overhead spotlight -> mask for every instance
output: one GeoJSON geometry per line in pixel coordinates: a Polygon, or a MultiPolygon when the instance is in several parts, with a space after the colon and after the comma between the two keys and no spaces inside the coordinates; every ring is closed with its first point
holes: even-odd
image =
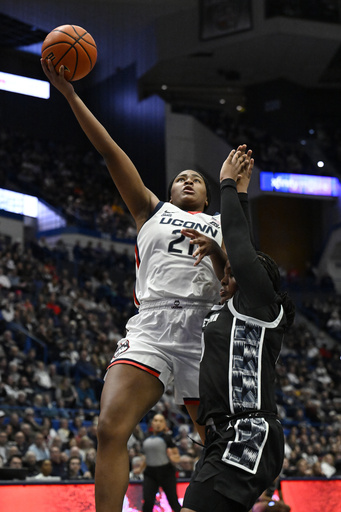
{"type": "Polygon", "coordinates": [[[302,139],[300,142],[301,145],[304,146],[306,145],[306,140],[302,139]]]}
{"type": "Polygon", "coordinates": [[[224,104],[226,103],[226,100],[223,98],[222,97],[219,101],[219,103],[223,105],[224,104]]]}
{"type": "Polygon", "coordinates": [[[238,105],[237,104],[236,109],[238,112],[243,112],[245,111],[245,107],[242,106],[242,105],[238,105]]]}
{"type": "Polygon", "coordinates": [[[167,90],[168,88],[169,87],[165,84],[164,83],[161,87],[162,90],[167,90]]]}
{"type": "Polygon", "coordinates": [[[314,135],[315,134],[315,130],[313,129],[309,129],[309,133],[310,135],[314,135]]]}
{"type": "Polygon", "coordinates": [[[324,163],[323,161],[319,161],[318,160],[317,165],[319,168],[323,168],[325,164],[324,163]]]}

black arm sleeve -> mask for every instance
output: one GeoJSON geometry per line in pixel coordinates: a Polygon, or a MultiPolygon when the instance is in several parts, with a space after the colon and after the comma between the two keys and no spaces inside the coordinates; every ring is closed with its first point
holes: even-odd
{"type": "Polygon", "coordinates": [[[254,247],[255,245],[253,236],[252,225],[250,215],[249,206],[248,195],[249,194],[245,193],[238,192],[238,197],[244,213],[246,219],[248,223],[249,227],[250,238],[253,245],[254,247]]]}
{"type": "Polygon", "coordinates": [[[251,240],[249,225],[238,197],[235,180],[227,179],[221,183],[221,220],[223,236],[232,271],[238,284],[240,298],[248,309],[255,309],[275,302],[276,296],[272,283],[265,269],[258,258],[251,240]]]}

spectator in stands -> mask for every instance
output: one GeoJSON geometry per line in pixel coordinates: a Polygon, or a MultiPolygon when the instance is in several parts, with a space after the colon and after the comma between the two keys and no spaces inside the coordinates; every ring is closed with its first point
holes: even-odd
{"type": "Polygon", "coordinates": [[[49,447],[57,436],[57,432],[55,428],[52,425],[52,421],[50,417],[46,416],[45,415],[42,419],[41,428],[41,432],[42,432],[47,443],[48,448],[49,447]]]}
{"type": "Polygon", "coordinates": [[[84,416],[82,411],[80,410],[74,417],[71,423],[70,422],[70,427],[76,437],[78,435],[80,438],[82,434],[83,436],[85,432],[83,430],[83,433],[80,433],[80,429],[83,429],[84,427],[84,416]]]}
{"type": "Polygon", "coordinates": [[[64,376],[61,381],[59,387],[56,389],[55,396],[58,403],[61,399],[63,401],[64,407],[70,409],[76,407],[78,400],[78,395],[77,391],[70,378],[71,377],[64,376]]]}
{"type": "Polygon", "coordinates": [[[92,387],[88,378],[84,377],[79,382],[76,388],[78,396],[78,405],[87,409],[98,409],[98,403],[93,387],[92,387]]]}
{"type": "Polygon", "coordinates": [[[336,470],[333,476],[336,477],[340,477],[341,475],[341,454],[339,453],[335,460],[335,468],[336,470]]]}
{"type": "Polygon", "coordinates": [[[318,460],[311,464],[311,475],[314,477],[322,478],[326,478],[326,476],[322,469],[321,464],[322,463],[318,460]]]}
{"type": "MultiPolygon", "coordinates": [[[[314,452],[314,448],[312,444],[308,444],[304,449],[303,454],[302,452],[302,457],[306,459],[308,464],[311,466],[317,462],[318,462],[318,458],[316,454],[314,452]]],[[[311,443],[311,441],[309,438],[309,443],[311,443]]]]}
{"type": "MultiPolygon", "coordinates": [[[[27,406],[32,404],[32,398],[30,399],[25,391],[19,389],[16,402],[16,405],[21,408],[27,407],[27,406]]],[[[19,384],[18,388],[20,386],[19,384]]]]}
{"type": "Polygon", "coordinates": [[[21,418],[17,412],[11,412],[9,416],[9,421],[7,425],[8,428],[8,426],[11,428],[12,432],[11,434],[14,439],[14,437],[15,433],[19,431],[20,429],[21,418]]]}
{"type": "Polygon", "coordinates": [[[31,407],[27,407],[24,412],[23,421],[31,426],[31,427],[34,432],[38,432],[41,431],[41,425],[36,421],[34,413],[34,409],[31,407]]]}
{"type": "Polygon", "coordinates": [[[83,461],[85,461],[87,452],[91,449],[93,448],[93,443],[91,439],[86,434],[82,436],[81,436],[78,442],[77,443],[78,449],[79,447],[79,452],[83,461]]]}
{"type": "Polygon", "coordinates": [[[52,463],[50,459],[45,459],[41,461],[40,469],[40,473],[39,473],[35,476],[34,477],[35,480],[52,480],[56,481],[57,480],[61,480],[61,477],[56,475],[52,475],[52,472],[53,468],[52,463]]]}
{"type": "Polygon", "coordinates": [[[57,365],[53,363],[52,363],[48,365],[48,372],[50,380],[50,385],[48,389],[49,395],[52,400],[55,399],[55,392],[58,387],[59,387],[62,377],[63,376],[59,375],[57,365]]]}
{"type": "Polygon", "coordinates": [[[282,468],[279,477],[281,479],[283,479],[290,476],[293,471],[293,468],[290,467],[290,462],[288,458],[288,457],[285,456],[283,460],[282,468]]]}
{"type": "Polygon", "coordinates": [[[9,372],[11,375],[12,380],[14,384],[14,385],[18,387],[19,382],[20,378],[20,369],[18,363],[18,361],[14,360],[13,360],[9,362],[8,366],[9,372]]]}
{"type": "Polygon", "coordinates": [[[180,455],[186,455],[192,446],[192,440],[188,437],[183,437],[176,443],[179,451],[180,455]]]}
{"type": "Polygon", "coordinates": [[[69,427],[69,420],[66,418],[61,418],[59,423],[59,427],[57,431],[57,433],[61,440],[63,444],[63,446],[68,443],[68,442],[72,436],[72,433],[69,427]]]}
{"type": "Polygon", "coordinates": [[[16,444],[10,441],[8,446],[7,455],[7,460],[9,460],[14,456],[22,457],[18,448],[16,444]]]}
{"type": "Polygon", "coordinates": [[[20,431],[24,433],[27,444],[30,445],[34,437],[34,432],[35,432],[30,424],[24,420],[23,420],[20,425],[20,431]]]}
{"type": "Polygon", "coordinates": [[[90,447],[86,452],[84,461],[86,466],[86,471],[84,472],[90,472],[91,476],[91,478],[94,478],[95,473],[96,461],[96,450],[94,447],[90,447]]]}
{"type": "Polygon", "coordinates": [[[336,309],[331,312],[330,317],[327,322],[326,324],[326,328],[330,333],[333,336],[340,337],[341,329],[341,322],[340,313],[338,309],[336,309]]]}
{"type": "MultiPolygon", "coordinates": [[[[6,416],[5,412],[2,410],[0,410],[0,431],[1,433],[4,429],[4,424],[6,416]]],[[[1,372],[0,374],[0,379],[1,377],[1,372]]]]}
{"type": "Polygon", "coordinates": [[[310,476],[312,473],[311,467],[309,465],[306,459],[302,458],[301,458],[296,462],[296,467],[291,476],[300,477],[310,476]]]}
{"type": "Polygon", "coordinates": [[[21,456],[19,455],[12,455],[8,460],[6,464],[6,466],[10,468],[14,468],[18,469],[23,467],[23,461],[21,456]]]}
{"type": "Polygon", "coordinates": [[[19,392],[18,386],[16,385],[14,380],[11,374],[7,373],[2,376],[3,391],[4,397],[3,397],[5,400],[7,405],[11,405],[15,407],[19,392]]]}
{"type": "Polygon", "coordinates": [[[14,441],[16,444],[21,455],[22,456],[24,456],[27,450],[29,445],[26,439],[26,438],[25,434],[21,431],[19,431],[14,434],[14,441]]]}
{"type": "Polygon", "coordinates": [[[93,445],[97,451],[97,446],[98,438],[97,434],[98,428],[98,416],[94,416],[92,419],[91,424],[88,428],[87,430],[87,434],[92,441],[93,445]]]}
{"type": "Polygon", "coordinates": [[[37,475],[40,471],[40,469],[37,463],[37,461],[36,456],[34,452],[28,450],[24,456],[23,459],[23,467],[27,468],[28,472],[28,477],[33,477],[37,475]]]}
{"type": "Polygon", "coordinates": [[[57,434],[56,436],[52,438],[49,442],[49,449],[51,450],[52,447],[56,447],[60,449],[62,452],[63,448],[63,444],[61,439],[57,434]]]}
{"type": "Polygon", "coordinates": [[[57,476],[61,478],[63,478],[64,477],[67,470],[67,463],[59,447],[55,446],[51,446],[50,451],[50,458],[52,465],[51,476],[57,476]]]}
{"type": "Polygon", "coordinates": [[[184,454],[180,456],[180,460],[177,466],[178,468],[178,478],[186,479],[190,479],[192,476],[194,469],[195,460],[192,456],[184,454]]]}
{"type": "Polygon", "coordinates": [[[0,454],[2,457],[4,462],[6,463],[7,459],[7,454],[9,445],[8,442],[8,434],[6,431],[2,430],[0,432],[0,454]]]}
{"type": "Polygon", "coordinates": [[[90,379],[90,381],[94,381],[97,377],[97,373],[96,369],[92,363],[89,354],[88,350],[82,349],[80,352],[80,356],[73,369],[74,377],[76,384],[79,384],[80,380],[84,378],[90,379]]]}
{"type": "Polygon", "coordinates": [[[145,460],[144,457],[140,456],[134,456],[131,461],[131,468],[129,474],[129,480],[132,481],[143,481],[144,477],[145,460]]]}
{"type": "Polygon", "coordinates": [[[92,478],[90,471],[88,471],[84,472],[81,468],[81,458],[77,456],[70,456],[67,466],[67,472],[64,478],[64,479],[69,480],[75,480],[92,478]]]}
{"type": "Polygon", "coordinates": [[[37,432],[35,433],[34,442],[29,446],[28,450],[33,452],[36,456],[37,461],[38,463],[43,460],[47,458],[49,458],[49,451],[47,447],[46,442],[42,433],[41,432],[37,432]]]}
{"type": "MultiPolygon", "coordinates": [[[[61,352],[60,355],[59,364],[62,370],[62,372],[65,376],[70,377],[73,368],[77,362],[79,358],[79,353],[76,349],[75,345],[73,341],[69,341],[61,352]]],[[[71,329],[76,326],[76,322],[74,320],[70,321],[71,329]]]]}
{"type": "Polygon", "coordinates": [[[322,458],[321,463],[321,467],[322,471],[326,476],[328,478],[332,477],[335,473],[336,472],[334,456],[330,453],[326,453],[322,458]]]}
{"type": "Polygon", "coordinates": [[[0,290],[1,288],[10,289],[11,287],[11,283],[6,271],[3,267],[3,266],[0,265],[0,290]]]}
{"type": "MultiPolygon", "coordinates": [[[[71,450],[75,447],[76,447],[78,451],[77,442],[75,438],[75,437],[71,437],[66,446],[64,444],[63,447],[63,453],[65,453],[68,458],[71,456],[71,450]]],[[[77,456],[79,456],[79,454],[77,451],[77,456]]]]}

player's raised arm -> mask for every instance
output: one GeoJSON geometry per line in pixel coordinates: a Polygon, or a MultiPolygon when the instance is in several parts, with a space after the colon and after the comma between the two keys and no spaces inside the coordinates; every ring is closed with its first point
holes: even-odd
{"type": "Polygon", "coordinates": [[[75,116],[84,132],[97,151],[102,155],[112,178],[122,198],[126,204],[136,223],[137,230],[139,230],[157,204],[158,199],[150,190],[146,188],[135,166],[128,156],[115,142],[104,127],[95,117],[77,94],[74,89],[73,85],[64,78],[64,69],[62,65],[57,75],[51,60],[47,60],[41,59],[41,64],[45,74],[53,86],[57,88],[64,96],[68,102],[75,116]]]}

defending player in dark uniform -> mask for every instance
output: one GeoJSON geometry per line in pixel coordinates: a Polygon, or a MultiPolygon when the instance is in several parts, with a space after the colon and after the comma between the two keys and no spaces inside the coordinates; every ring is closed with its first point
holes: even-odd
{"type": "Polygon", "coordinates": [[[280,292],[280,277],[277,265],[269,256],[256,252],[251,241],[248,223],[237,195],[236,182],[247,166],[244,155],[234,149],[224,163],[221,172],[221,210],[223,235],[231,267],[230,279],[235,279],[238,288],[233,297],[220,306],[215,306],[204,322],[204,345],[200,371],[200,401],[198,423],[207,426],[206,445],[184,499],[183,512],[191,510],[197,512],[248,512],[259,496],[273,481],[281,470],[284,452],[284,439],[282,427],[277,417],[274,388],[276,362],[279,356],[284,333],[294,318],[294,306],[288,296],[280,292]]]}

